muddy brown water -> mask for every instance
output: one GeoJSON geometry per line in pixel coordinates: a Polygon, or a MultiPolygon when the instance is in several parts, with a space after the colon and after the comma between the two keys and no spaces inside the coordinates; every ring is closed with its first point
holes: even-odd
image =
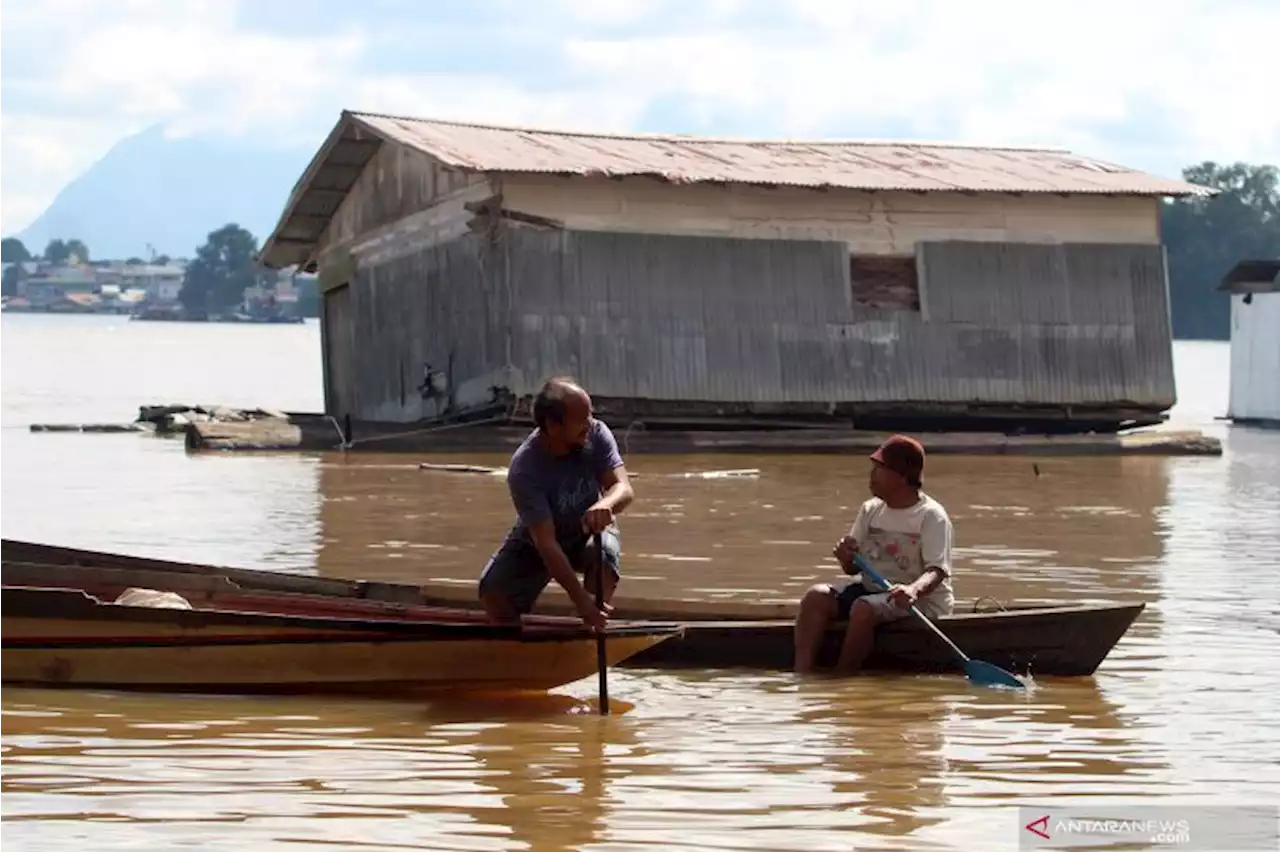
{"type": "MultiPolygon", "coordinates": [[[[1280,799],[1280,673],[1280,433],[1229,427],[1212,419],[1225,410],[1227,346],[1179,342],[1177,426],[1203,427],[1226,442],[1222,458],[930,458],[925,487],[950,510],[956,527],[958,606],[987,595],[1004,602],[1142,600],[1149,607],[1092,679],[1040,679],[1026,697],[972,688],[958,677],[797,678],[785,673],[612,670],[613,717],[592,716],[593,678],[533,700],[419,703],[3,690],[3,831],[6,849],[159,849],[688,849],[1018,849],[1020,804],[1272,803],[1280,799]]],[[[317,328],[173,325],[103,317],[3,317],[3,534],[7,537],[179,559],[321,574],[471,585],[511,518],[501,478],[418,471],[415,457],[363,454],[187,456],[180,442],[135,435],[31,434],[30,422],[129,419],[143,402],[177,401],[317,409],[320,395],[317,328]],[[183,353],[216,350],[226,357],[188,359],[183,353]]],[[[866,461],[856,457],[633,457],[638,500],[624,519],[624,596],[790,601],[812,582],[838,576],[827,555],[866,492],[866,461]],[[719,468],[760,468],[756,479],[698,480],[675,474],[719,468]]],[[[492,454],[464,460],[503,465],[492,454]]]]}

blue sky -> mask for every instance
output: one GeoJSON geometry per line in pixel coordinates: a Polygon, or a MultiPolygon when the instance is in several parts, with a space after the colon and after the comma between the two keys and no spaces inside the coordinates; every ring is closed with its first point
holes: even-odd
{"type": "Polygon", "coordinates": [[[0,232],[13,234],[40,213],[59,189],[127,135],[160,122],[172,133],[232,137],[245,144],[313,150],[344,108],[434,117],[612,131],[662,131],[762,137],[892,137],[1058,145],[1172,177],[1184,164],[1209,159],[1280,163],[1280,109],[1276,108],[1274,63],[1256,44],[1273,44],[1280,27],[1280,3],[1266,0],[1117,0],[1058,3],[934,0],[879,2],[724,0],[607,0],[360,2],[326,0],[6,0],[0,66],[0,232]]]}

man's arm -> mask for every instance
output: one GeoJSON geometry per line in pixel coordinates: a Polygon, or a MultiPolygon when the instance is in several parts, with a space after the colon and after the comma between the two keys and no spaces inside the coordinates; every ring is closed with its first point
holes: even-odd
{"type": "Polygon", "coordinates": [[[611,431],[602,421],[597,423],[597,439],[600,445],[602,459],[598,475],[602,496],[587,512],[586,524],[594,530],[601,530],[612,521],[612,517],[624,511],[634,499],[634,493],[623,460],[611,431]]]}
{"type": "Polygon", "coordinates": [[[921,540],[921,557],[926,570],[911,584],[918,597],[922,597],[932,592],[947,577],[951,575],[952,525],[948,517],[942,513],[931,513],[923,520],[921,540]]]}
{"type": "Polygon", "coordinates": [[[860,577],[861,573],[853,561],[854,557],[858,552],[861,542],[865,541],[868,533],[868,515],[867,504],[865,501],[859,508],[851,528],[837,545],[833,552],[843,571],[849,576],[860,577]]]}
{"type": "Polygon", "coordinates": [[[601,489],[605,492],[595,506],[602,508],[608,508],[614,514],[620,514],[630,505],[634,498],[634,493],[624,464],[605,471],[600,476],[601,489]]]}
{"type": "Polygon", "coordinates": [[[556,537],[554,524],[550,519],[529,527],[530,536],[551,578],[561,586],[580,613],[585,613],[595,610],[594,599],[590,596],[577,576],[556,537]]]}

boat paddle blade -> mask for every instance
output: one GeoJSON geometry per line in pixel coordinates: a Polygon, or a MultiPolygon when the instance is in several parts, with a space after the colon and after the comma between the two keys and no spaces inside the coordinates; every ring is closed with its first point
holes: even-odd
{"type": "Polygon", "coordinates": [[[987,686],[1000,686],[1021,689],[1025,689],[1026,685],[1013,674],[995,665],[977,660],[969,659],[964,662],[965,674],[969,681],[978,685],[987,686]]]}

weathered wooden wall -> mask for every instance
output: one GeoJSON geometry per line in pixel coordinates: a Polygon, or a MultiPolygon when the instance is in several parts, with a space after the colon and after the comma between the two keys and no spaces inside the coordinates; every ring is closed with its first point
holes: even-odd
{"type": "Polygon", "coordinates": [[[352,370],[355,356],[355,348],[351,285],[345,283],[322,294],[320,314],[322,349],[322,369],[326,412],[335,416],[356,415],[355,403],[356,391],[352,370]]]}
{"type": "Polygon", "coordinates": [[[870,308],[852,299],[847,248],[843,242],[683,237],[597,232],[513,231],[509,235],[515,303],[513,359],[527,393],[549,373],[572,372],[600,396],[665,400],[759,403],[922,402],[1037,404],[1132,404],[1165,408],[1174,401],[1163,251],[1158,245],[931,243],[921,248],[921,307],[914,309],[870,308]]]}
{"type": "Polygon", "coordinates": [[[488,179],[484,175],[465,174],[442,167],[438,161],[419,151],[397,144],[383,143],[366,166],[330,221],[321,239],[317,252],[322,253],[424,210],[437,201],[470,186],[486,184],[488,179]]]}
{"type": "Polygon", "coordinates": [[[917,242],[943,240],[1015,242],[1088,242],[1159,244],[1158,199],[1139,197],[1104,197],[1040,195],[826,191],[789,187],[671,185],[641,178],[618,180],[510,174],[501,180],[504,207],[562,222],[569,229],[708,236],[844,241],[853,254],[913,255],[917,242]]]}
{"type": "Polygon", "coordinates": [[[845,403],[1128,405],[1162,410],[1175,401],[1163,259],[1156,199],[849,192],[731,186],[672,186],[651,180],[462,175],[415,151],[384,142],[337,211],[318,247],[326,287],[323,332],[327,410],[333,415],[401,422],[437,414],[443,403],[420,395],[424,362],[451,374],[457,404],[481,402],[493,385],[528,394],[550,373],[578,375],[597,395],[644,400],[819,408],[845,403]],[[477,203],[498,192],[504,209],[565,224],[565,231],[504,224],[496,241],[471,219],[477,203]]]}
{"type": "Polygon", "coordinates": [[[372,421],[405,422],[441,414],[447,399],[424,398],[418,387],[424,380],[424,363],[448,375],[456,403],[462,407],[490,397],[489,386],[509,383],[502,366],[506,363],[509,313],[501,255],[491,251],[484,237],[469,235],[444,245],[427,248],[361,269],[350,286],[329,291],[326,296],[326,318],[324,345],[328,394],[327,413],[372,421]]]}

